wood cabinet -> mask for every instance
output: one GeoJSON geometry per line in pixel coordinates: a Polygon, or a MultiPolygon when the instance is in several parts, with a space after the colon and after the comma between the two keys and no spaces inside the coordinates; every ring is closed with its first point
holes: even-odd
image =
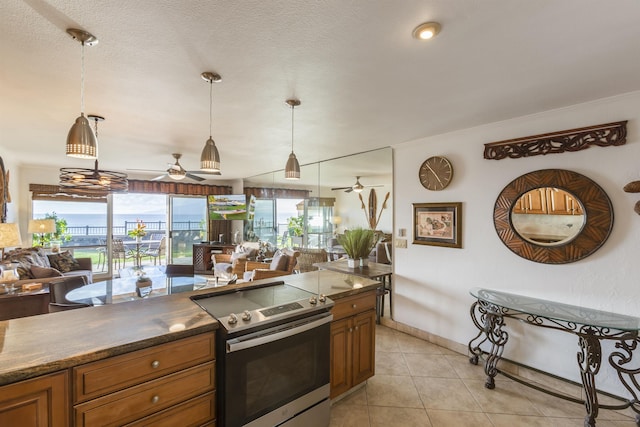
{"type": "Polygon", "coordinates": [[[334,320],[331,326],[331,388],[330,397],[334,398],[374,375],[375,365],[375,313],[376,295],[374,290],[365,293],[337,300],[333,310],[334,320]]]}
{"type": "Polygon", "coordinates": [[[69,425],[69,389],[68,370],[57,373],[51,374],[0,387],[0,426],[41,427],[63,427],[69,425]]]}
{"type": "Polygon", "coordinates": [[[73,394],[73,417],[76,426],[169,425],[179,417],[181,426],[198,426],[215,421],[215,342],[213,333],[207,333],[75,367],[72,370],[73,394]]]}
{"type": "Polygon", "coordinates": [[[236,247],[232,245],[216,244],[204,244],[194,244],[192,253],[194,270],[194,274],[213,274],[213,263],[210,256],[214,253],[232,254],[236,247]]]}
{"type": "Polygon", "coordinates": [[[527,192],[518,199],[514,207],[513,212],[523,214],[541,214],[564,215],[583,215],[583,210],[581,204],[569,193],[561,189],[550,187],[540,187],[527,192]]]}

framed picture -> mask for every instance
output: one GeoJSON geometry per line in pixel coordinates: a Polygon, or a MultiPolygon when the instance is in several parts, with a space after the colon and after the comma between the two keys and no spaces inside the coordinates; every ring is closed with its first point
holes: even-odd
{"type": "Polygon", "coordinates": [[[414,219],[414,234],[413,243],[417,244],[461,248],[462,246],[461,234],[462,230],[462,202],[455,202],[453,203],[413,203],[414,219]]]}

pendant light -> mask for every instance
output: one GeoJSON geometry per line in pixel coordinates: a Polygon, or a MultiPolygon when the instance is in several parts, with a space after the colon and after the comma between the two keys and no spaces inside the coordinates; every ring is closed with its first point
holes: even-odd
{"type": "Polygon", "coordinates": [[[98,43],[98,39],[90,33],[82,30],[70,28],[66,30],[69,35],[76,40],[80,41],[81,45],[81,103],[80,107],[81,111],[80,115],[72,126],[68,134],[66,145],[66,155],[72,157],[90,159],[97,159],[97,141],[95,136],[87,119],[84,115],[84,49],[85,45],[91,46],[98,43]]]}
{"type": "Polygon", "coordinates": [[[291,122],[292,122],[291,131],[291,153],[286,164],[285,171],[285,179],[291,180],[295,180],[300,179],[300,166],[293,149],[294,137],[294,108],[300,105],[302,101],[295,99],[289,99],[285,101],[291,108],[292,117],[291,122]]]}
{"type": "Polygon", "coordinates": [[[209,125],[210,134],[209,138],[206,142],[201,154],[200,165],[200,170],[207,172],[220,172],[220,156],[214,141],[212,138],[212,87],[214,82],[221,82],[221,76],[213,72],[202,72],[201,77],[210,84],[210,100],[209,125]]]}
{"type": "MultiPolygon", "coordinates": [[[[60,182],[59,184],[61,191],[67,193],[89,195],[103,195],[107,193],[120,192],[126,192],[128,189],[128,182],[126,174],[119,172],[103,170],[99,170],[98,163],[97,158],[93,169],[85,168],[60,168],[60,182]]],[[[88,118],[95,121],[95,134],[96,140],[98,133],[98,122],[104,120],[104,117],[89,114],[88,118]]]]}

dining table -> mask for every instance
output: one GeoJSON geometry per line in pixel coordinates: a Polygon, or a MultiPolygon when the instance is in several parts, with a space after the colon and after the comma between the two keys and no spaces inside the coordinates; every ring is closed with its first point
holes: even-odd
{"type": "Polygon", "coordinates": [[[349,267],[347,258],[343,258],[338,260],[332,261],[314,263],[313,266],[323,270],[328,270],[372,279],[381,282],[381,292],[379,294],[377,311],[379,324],[379,318],[384,316],[384,295],[389,292],[390,314],[393,318],[392,289],[392,276],[393,272],[392,265],[373,262],[368,262],[367,266],[349,267]]]}
{"type": "Polygon", "coordinates": [[[178,293],[222,286],[226,285],[228,281],[210,276],[199,275],[171,276],[159,272],[146,275],[151,282],[142,292],[136,282],[138,278],[134,275],[92,283],[72,290],[66,296],[67,300],[97,305],[110,304],[156,297],[178,293]]]}

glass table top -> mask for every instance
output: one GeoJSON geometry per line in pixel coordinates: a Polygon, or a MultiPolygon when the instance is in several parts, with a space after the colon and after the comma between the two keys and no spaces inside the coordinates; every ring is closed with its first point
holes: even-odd
{"type": "Polygon", "coordinates": [[[640,318],[631,316],[551,301],[477,287],[470,290],[470,294],[479,300],[526,314],[530,314],[555,320],[599,327],[603,327],[625,331],[640,331],[640,318]]]}

